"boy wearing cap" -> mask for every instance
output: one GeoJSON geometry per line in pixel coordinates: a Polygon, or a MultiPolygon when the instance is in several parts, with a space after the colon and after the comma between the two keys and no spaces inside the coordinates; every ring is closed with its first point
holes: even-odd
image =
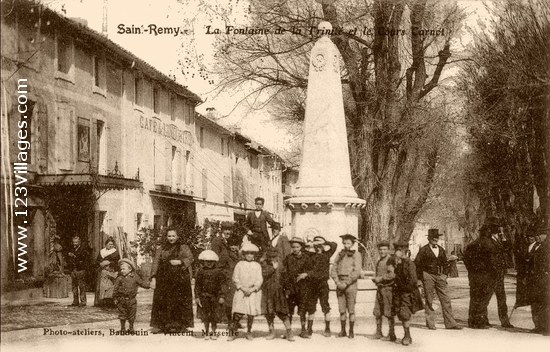
{"type": "Polygon", "coordinates": [[[261,265],[254,260],[260,249],[255,245],[248,242],[242,246],[241,250],[244,260],[239,261],[235,267],[232,279],[237,291],[235,292],[233,300],[233,320],[230,326],[230,335],[227,341],[232,341],[236,339],[239,322],[244,315],[247,315],[247,332],[246,337],[249,341],[253,339],[251,331],[254,319],[254,316],[261,315],[261,288],[263,281],[262,270],[261,265]]]}
{"type": "Polygon", "coordinates": [[[114,286],[113,297],[117,306],[121,328],[121,332],[125,331],[125,324],[127,320],[129,324],[129,333],[134,333],[134,324],[137,308],[136,294],[137,296],[138,286],[145,288],[150,288],[150,284],[141,278],[135,271],[135,264],[129,258],[119,259],[120,275],[115,279],[114,286]]]}
{"type": "Polygon", "coordinates": [[[265,315],[268,324],[269,334],[266,339],[271,340],[275,338],[274,322],[275,316],[282,320],[285,327],[287,335],[286,337],[288,341],[294,341],[292,334],[289,316],[290,313],[288,303],[282,283],[283,273],[283,265],[279,258],[279,252],[274,248],[270,248],[267,252],[267,258],[262,264],[263,279],[262,290],[262,310],[265,315]]]}
{"type": "Polygon", "coordinates": [[[385,241],[382,241],[377,244],[379,256],[379,259],[376,265],[375,277],[371,280],[377,285],[377,290],[373,314],[375,315],[377,328],[374,337],[376,339],[383,338],[382,331],[382,318],[384,317],[388,318],[389,330],[388,336],[383,339],[391,342],[396,341],[394,313],[392,309],[393,295],[393,289],[395,278],[395,260],[389,253],[389,242],[385,241]]]}
{"type": "Polygon", "coordinates": [[[362,259],[360,253],[356,250],[351,249],[357,239],[354,235],[346,234],[341,236],[344,249],[340,251],[336,257],[334,264],[331,271],[331,276],[335,283],[340,315],[341,331],[338,336],[342,337],[348,336],[354,339],[355,305],[357,293],[357,280],[361,277],[362,259]],[[346,332],[346,311],[349,315],[349,335],[346,332]]]}
{"type": "Polygon", "coordinates": [[[410,333],[410,321],[413,314],[423,308],[423,302],[417,284],[416,268],[414,264],[405,254],[408,248],[408,242],[404,241],[400,241],[394,244],[395,254],[395,280],[393,308],[402,324],[404,329],[404,337],[402,340],[402,345],[409,345],[413,342],[410,333]]]}
{"type": "Polygon", "coordinates": [[[427,327],[431,330],[435,330],[435,314],[432,304],[434,296],[434,290],[437,294],[440,301],[446,329],[453,329],[458,330],[462,329],[458,325],[452,313],[451,301],[448,294],[447,283],[447,278],[449,270],[449,266],[445,250],[437,244],[440,236],[438,229],[428,229],[428,239],[429,243],[420,249],[414,261],[416,266],[417,274],[418,279],[422,281],[426,302],[425,306],[426,320],[427,327]]]}
{"type": "Polygon", "coordinates": [[[311,287],[311,280],[314,270],[314,265],[311,255],[305,252],[305,244],[304,240],[298,237],[294,237],[289,241],[291,245],[292,251],[284,260],[284,270],[285,274],[283,279],[285,292],[289,302],[290,322],[292,321],[292,315],[296,306],[298,307],[298,313],[300,317],[301,327],[300,337],[305,338],[310,338],[306,328],[306,314],[315,314],[315,302],[312,298],[311,287]]]}
{"type": "Polygon", "coordinates": [[[219,259],[217,254],[211,250],[205,250],[200,253],[198,258],[202,265],[196,275],[194,291],[195,295],[195,300],[197,304],[197,315],[202,318],[205,328],[204,336],[206,340],[211,339],[215,340],[217,337],[216,332],[218,320],[218,313],[220,305],[224,304],[224,291],[226,278],[221,269],[216,266],[219,259]],[[212,334],[209,329],[211,325],[212,334]]]}
{"type": "MultiPolygon", "coordinates": [[[[319,300],[325,320],[325,330],[323,334],[326,337],[330,337],[331,333],[330,328],[330,319],[329,290],[328,280],[330,279],[330,261],[337,248],[337,244],[334,242],[327,241],[321,236],[315,236],[313,239],[313,246],[315,250],[315,254],[312,255],[314,266],[314,271],[311,284],[313,296],[313,300],[316,304],[319,300]]],[[[314,316],[313,314],[308,316],[308,334],[311,335],[314,316]]]]}

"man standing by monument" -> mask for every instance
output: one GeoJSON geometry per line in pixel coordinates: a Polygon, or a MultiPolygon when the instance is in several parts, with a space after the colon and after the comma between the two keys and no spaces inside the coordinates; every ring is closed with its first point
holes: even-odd
{"type": "Polygon", "coordinates": [[[270,239],[267,227],[268,222],[271,227],[273,227],[275,223],[270,214],[262,209],[265,202],[264,198],[258,197],[255,200],[255,211],[248,212],[244,226],[247,231],[248,238],[252,244],[257,245],[261,252],[266,251],[269,245],[270,239]]]}
{"type": "Polygon", "coordinates": [[[446,329],[453,329],[458,330],[462,329],[458,325],[453,315],[450,298],[448,294],[447,283],[447,279],[449,267],[445,251],[442,247],[438,245],[439,234],[438,229],[428,229],[428,239],[429,243],[420,249],[416,257],[415,262],[418,279],[422,282],[425,294],[426,304],[425,303],[426,324],[429,329],[436,330],[435,321],[435,313],[433,307],[434,292],[436,292],[440,301],[446,329]]]}

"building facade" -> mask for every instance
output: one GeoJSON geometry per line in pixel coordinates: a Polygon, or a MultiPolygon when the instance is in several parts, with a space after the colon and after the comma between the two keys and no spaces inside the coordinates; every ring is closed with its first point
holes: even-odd
{"type": "Polygon", "coordinates": [[[128,244],[142,227],[182,226],[187,228],[202,224],[206,220],[237,220],[252,207],[254,196],[264,196],[267,208],[277,219],[283,212],[281,181],[283,163],[280,157],[236,131],[229,130],[210,118],[198,114],[194,109],[202,102],[198,96],[108,39],[76,20],[67,18],[33,1],[18,1],[2,22],[2,212],[1,276],[3,289],[24,288],[27,281],[37,285],[43,280],[54,240],[67,249],[74,234],[80,236],[97,255],[107,237],[114,236],[121,249],[128,250],[128,244]],[[19,273],[20,242],[26,245],[25,270],[19,273]],[[26,146],[27,160],[21,161],[21,146],[26,146]],[[24,207],[16,208],[18,197],[25,200],[24,207]],[[19,186],[27,189],[24,196],[15,189],[19,186]]]}

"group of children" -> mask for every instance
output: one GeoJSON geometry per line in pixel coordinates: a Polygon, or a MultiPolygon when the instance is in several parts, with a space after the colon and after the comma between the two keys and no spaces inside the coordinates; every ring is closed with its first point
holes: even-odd
{"type": "MultiPolygon", "coordinates": [[[[206,339],[217,339],[216,327],[220,320],[220,311],[227,310],[229,331],[228,341],[236,340],[241,319],[246,316],[246,339],[253,340],[252,329],[255,316],[265,315],[269,330],[268,341],[276,337],[274,326],[275,316],[284,323],[287,341],[294,341],[291,325],[296,308],[300,319],[301,329],[300,338],[311,338],[316,305],[320,303],[325,323],[324,336],[331,337],[328,278],[332,278],[335,282],[340,316],[341,330],[338,336],[354,338],[355,308],[357,293],[357,281],[360,277],[362,265],[361,256],[357,250],[352,249],[358,238],[351,235],[341,235],[343,248],[336,256],[331,270],[331,258],[337,247],[336,243],[327,241],[322,236],[316,236],[309,244],[297,236],[289,240],[290,253],[274,246],[262,251],[253,243],[245,243],[239,248],[234,238],[227,238],[230,250],[226,257],[240,260],[232,265],[221,264],[218,254],[212,250],[203,250],[198,258],[202,264],[195,277],[195,298],[199,318],[204,322],[206,339]],[[346,332],[348,318],[350,327],[346,332]]],[[[383,241],[377,244],[380,258],[376,264],[376,273],[373,281],[377,287],[374,311],[377,326],[374,338],[395,341],[395,315],[401,320],[404,330],[403,345],[411,345],[410,322],[412,315],[424,306],[417,285],[416,269],[413,262],[405,255],[408,244],[403,242],[395,243],[395,255],[389,255],[390,246],[388,242],[383,241]],[[382,333],[382,317],[388,319],[389,333],[385,338],[382,333]]],[[[130,333],[134,332],[134,322],[136,314],[136,297],[138,286],[149,288],[149,283],[143,280],[135,271],[135,265],[130,259],[120,259],[120,274],[115,281],[113,296],[117,305],[122,332],[128,320],[130,333]]],[[[274,226],[277,233],[280,227],[274,226]]]]}
{"type": "MultiPolygon", "coordinates": [[[[361,275],[362,262],[360,253],[353,248],[357,238],[348,234],[341,236],[344,249],[337,254],[331,269],[331,259],[337,248],[337,243],[326,241],[322,236],[317,236],[307,243],[297,236],[289,240],[290,254],[275,247],[270,247],[263,251],[252,243],[244,243],[240,249],[240,261],[235,265],[230,277],[225,277],[217,264],[218,258],[213,250],[204,250],[198,258],[204,263],[197,275],[195,285],[195,297],[205,326],[206,338],[216,338],[216,327],[220,315],[216,313],[221,305],[230,306],[232,314],[229,323],[228,342],[237,339],[241,319],[246,316],[246,339],[253,340],[252,329],[255,316],[265,315],[269,330],[268,341],[276,337],[274,326],[275,316],[281,320],[286,330],[285,338],[289,341],[294,341],[292,329],[293,314],[297,311],[301,327],[300,338],[310,338],[313,331],[313,323],[318,301],[324,314],[325,328],[323,336],[331,336],[328,278],[332,278],[335,282],[340,316],[341,330],[338,336],[354,338],[355,308],[357,293],[357,281],[361,275]],[[231,286],[234,291],[231,302],[226,301],[226,292],[231,291],[231,286]],[[348,319],[350,327],[346,332],[348,319]]],[[[402,343],[408,346],[412,341],[409,328],[410,317],[423,306],[418,289],[414,264],[405,254],[408,244],[399,242],[395,246],[395,255],[389,255],[390,244],[382,241],[378,246],[380,257],[376,267],[376,275],[373,280],[377,286],[377,292],[374,313],[377,323],[375,338],[382,338],[382,317],[387,317],[389,324],[389,333],[385,340],[396,341],[394,325],[396,315],[402,322],[405,334],[402,343]]],[[[278,233],[279,227],[275,226],[273,231],[278,233]]]]}

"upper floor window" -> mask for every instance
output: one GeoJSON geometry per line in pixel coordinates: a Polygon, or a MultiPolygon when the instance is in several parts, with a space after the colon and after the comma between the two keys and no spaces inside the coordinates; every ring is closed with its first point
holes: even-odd
{"type": "Polygon", "coordinates": [[[221,155],[224,156],[225,154],[225,145],[224,138],[221,138],[221,155]]]}
{"type": "Polygon", "coordinates": [[[105,96],[106,94],[106,79],[107,81],[106,72],[106,61],[102,54],[93,56],[93,79],[94,81],[93,90],[95,93],[99,93],[105,96]]]}
{"type": "Polygon", "coordinates": [[[134,82],[134,103],[137,105],[142,106],[143,104],[143,78],[141,77],[136,73],[135,75],[134,82]]]}
{"type": "Polygon", "coordinates": [[[56,63],[57,67],[56,76],[57,78],[61,78],[74,83],[74,51],[73,40],[69,37],[58,34],[56,37],[56,63]]]}
{"type": "Polygon", "coordinates": [[[204,128],[202,127],[200,127],[199,134],[199,144],[201,148],[204,147],[204,128]]]}
{"type": "Polygon", "coordinates": [[[160,88],[158,87],[154,87],[153,90],[153,109],[156,114],[160,113],[160,97],[161,99],[160,92],[160,88]]]}
{"type": "Polygon", "coordinates": [[[177,108],[177,97],[173,95],[172,95],[170,99],[170,108],[171,120],[174,121],[176,120],[177,108]]]}

